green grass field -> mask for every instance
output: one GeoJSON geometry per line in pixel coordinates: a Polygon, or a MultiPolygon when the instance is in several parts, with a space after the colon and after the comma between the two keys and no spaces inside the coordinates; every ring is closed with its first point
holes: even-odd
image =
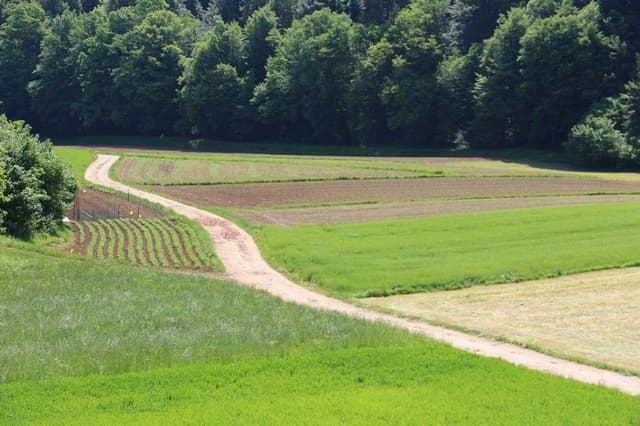
{"type": "Polygon", "coordinates": [[[0,239],[0,382],[41,379],[53,376],[71,376],[91,374],[114,374],[131,371],[206,362],[229,362],[259,355],[281,355],[319,349],[416,343],[419,339],[385,327],[352,320],[339,315],[320,312],[284,303],[265,294],[229,283],[204,278],[110,265],[87,259],[57,254],[35,253],[19,244],[0,239]]]}
{"type": "Polygon", "coordinates": [[[84,178],[85,169],[95,160],[96,156],[95,152],[89,150],[76,148],[64,147],[54,147],[53,148],[54,153],[70,164],[78,180],[82,184],[87,184],[87,182],[84,178]]]}
{"type": "Polygon", "coordinates": [[[272,263],[299,280],[314,284],[328,292],[342,297],[383,295],[428,290],[461,288],[480,284],[499,283],[548,277],[585,271],[640,264],[640,203],[626,203],[526,209],[352,225],[282,227],[268,226],[256,227],[254,232],[263,251],[272,263]]]}
{"type": "Polygon", "coordinates": [[[511,425],[515,424],[576,425],[636,424],[640,419],[639,399],[592,386],[574,383],[456,351],[440,345],[426,344],[417,347],[344,349],[253,360],[224,365],[202,365],[112,376],[98,376],[0,385],[0,404],[10,409],[0,412],[0,421],[67,425],[160,424],[324,424],[410,424],[511,425]]]}
{"type": "Polygon", "coordinates": [[[287,304],[265,294],[229,283],[194,277],[104,265],[97,262],[56,254],[21,243],[0,238],[0,424],[283,424],[303,422],[311,424],[361,424],[384,423],[407,424],[637,424],[640,420],[640,399],[599,387],[577,383],[469,354],[382,325],[366,323],[335,314],[287,304]]]}

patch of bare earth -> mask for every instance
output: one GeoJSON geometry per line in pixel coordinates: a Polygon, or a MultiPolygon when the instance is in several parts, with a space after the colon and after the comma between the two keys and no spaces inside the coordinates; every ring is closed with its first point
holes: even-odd
{"type": "Polygon", "coordinates": [[[640,318],[640,267],[587,273],[552,279],[502,285],[484,286],[446,292],[426,293],[379,298],[365,299],[366,304],[410,316],[462,327],[482,333],[532,345],[564,355],[616,366],[640,373],[640,330],[637,325],[640,318]]]}
{"type": "Polygon", "coordinates": [[[234,213],[254,224],[270,224],[284,226],[315,225],[350,223],[360,223],[400,219],[406,219],[478,212],[553,206],[561,206],[602,203],[635,202],[640,202],[640,195],[620,195],[594,196],[562,196],[515,198],[473,199],[397,203],[295,208],[290,208],[259,210],[236,210],[234,213]]]}
{"type": "Polygon", "coordinates": [[[640,185],[628,182],[593,179],[554,177],[492,177],[490,178],[435,178],[327,181],[220,185],[178,186],[167,187],[151,186],[146,188],[198,206],[214,206],[244,208],[277,206],[377,201],[407,201],[437,198],[548,195],[592,193],[627,193],[640,192],[640,185]]]}
{"type": "Polygon", "coordinates": [[[120,209],[120,218],[143,218],[147,219],[163,217],[163,214],[157,209],[153,208],[124,196],[84,187],[77,191],[73,206],[68,215],[69,219],[76,220],[79,209],[91,212],[93,210],[120,209]]]}

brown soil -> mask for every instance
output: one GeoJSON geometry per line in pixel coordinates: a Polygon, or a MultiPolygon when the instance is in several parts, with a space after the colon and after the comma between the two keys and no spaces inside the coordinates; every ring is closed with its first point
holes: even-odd
{"type": "Polygon", "coordinates": [[[479,199],[435,201],[341,206],[274,209],[253,211],[241,210],[234,211],[237,215],[255,224],[270,224],[284,226],[315,225],[349,223],[363,223],[368,222],[459,214],[488,211],[492,211],[551,206],[559,206],[602,203],[629,202],[640,202],[640,195],[613,195],[597,196],[576,196],[513,198],[479,199]]]}
{"type": "Polygon", "coordinates": [[[104,232],[106,239],[101,238],[99,233],[94,233],[93,237],[96,241],[93,252],[89,254],[90,232],[88,222],[72,222],[71,227],[74,237],[73,242],[63,250],[82,255],[86,255],[102,259],[117,258],[130,263],[146,265],[153,265],[152,258],[160,259],[163,254],[168,263],[169,267],[174,269],[191,270],[199,270],[205,272],[214,272],[214,267],[197,268],[195,264],[189,257],[186,245],[192,244],[190,240],[182,238],[181,232],[177,233],[179,241],[175,242],[169,236],[174,226],[169,220],[159,225],[166,230],[167,237],[163,231],[158,233],[161,242],[157,246],[145,237],[142,230],[141,221],[133,220],[125,222],[139,230],[142,237],[141,244],[142,251],[137,250],[138,239],[135,234],[114,220],[106,220],[98,223],[98,226],[105,225],[104,232]],[[110,241],[114,240],[114,254],[110,255],[108,249],[110,241]],[[128,248],[130,244],[136,247],[132,258],[129,254],[128,248]],[[85,241],[80,241],[80,228],[84,229],[85,241]],[[115,231],[116,228],[120,229],[124,237],[123,241],[115,231]],[[120,247],[122,255],[118,256],[118,247],[120,247]],[[158,247],[162,253],[157,253],[158,247]]]}
{"type": "Polygon", "coordinates": [[[200,206],[218,206],[243,208],[373,201],[406,201],[439,198],[494,196],[551,195],[607,192],[612,193],[627,193],[640,192],[640,187],[637,183],[591,179],[553,177],[493,177],[491,178],[437,178],[327,181],[247,184],[188,186],[174,186],[170,187],[152,186],[148,189],[200,206]]]}
{"type": "Polygon", "coordinates": [[[267,292],[283,300],[319,309],[335,311],[350,316],[370,321],[385,323],[397,327],[447,343],[459,349],[485,356],[498,358],[532,369],[588,383],[611,387],[633,395],[640,395],[640,378],[627,376],[617,373],[557,358],[517,346],[463,333],[423,322],[399,317],[352,305],[346,302],[328,297],[297,285],[269,266],[264,260],[254,240],[243,230],[232,222],[208,212],[175,201],[161,196],[136,189],[112,180],[109,176],[109,170],[117,160],[117,156],[99,155],[96,161],[90,165],[85,174],[86,180],[118,190],[131,193],[157,203],[202,224],[210,235],[214,243],[218,257],[225,267],[225,276],[229,279],[267,292]]]}
{"type": "Polygon", "coordinates": [[[159,210],[133,200],[128,200],[126,196],[118,195],[90,188],[83,187],[77,191],[73,206],[67,216],[72,220],[77,220],[77,209],[91,210],[120,209],[120,219],[135,218],[143,218],[147,219],[163,217],[164,216],[159,210]]]}

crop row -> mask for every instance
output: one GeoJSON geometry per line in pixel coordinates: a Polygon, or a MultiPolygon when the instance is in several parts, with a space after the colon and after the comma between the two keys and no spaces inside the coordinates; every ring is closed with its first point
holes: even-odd
{"type": "Polygon", "coordinates": [[[104,220],[92,222],[82,222],[74,223],[73,230],[76,235],[73,251],[77,253],[107,259],[115,259],[146,266],[154,266],[166,268],[213,270],[213,255],[191,226],[181,221],[169,218],[162,219],[130,219],[104,220]]]}

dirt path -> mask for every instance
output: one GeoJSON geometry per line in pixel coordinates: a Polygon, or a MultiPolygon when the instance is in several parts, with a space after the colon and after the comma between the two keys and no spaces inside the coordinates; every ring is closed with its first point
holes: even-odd
{"type": "Polygon", "coordinates": [[[155,202],[202,224],[212,237],[218,257],[225,266],[227,278],[252,287],[263,290],[286,301],[321,309],[336,311],[353,317],[386,323],[440,341],[445,342],[459,349],[485,356],[499,358],[514,364],[587,383],[596,384],[618,389],[629,394],[640,395],[640,378],[628,376],[556,358],[517,346],[470,335],[418,321],[410,320],[354,306],[339,300],[315,293],[292,282],[269,266],[263,259],[255,242],[247,233],[232,222],[208,212],[153,194],[142,191],[109,179],[109,170],[119,157],[110,155],[99,155],[96,161],[90,165],[86,172],[85,177],[88,181],[143,198],[155,202]]]}

